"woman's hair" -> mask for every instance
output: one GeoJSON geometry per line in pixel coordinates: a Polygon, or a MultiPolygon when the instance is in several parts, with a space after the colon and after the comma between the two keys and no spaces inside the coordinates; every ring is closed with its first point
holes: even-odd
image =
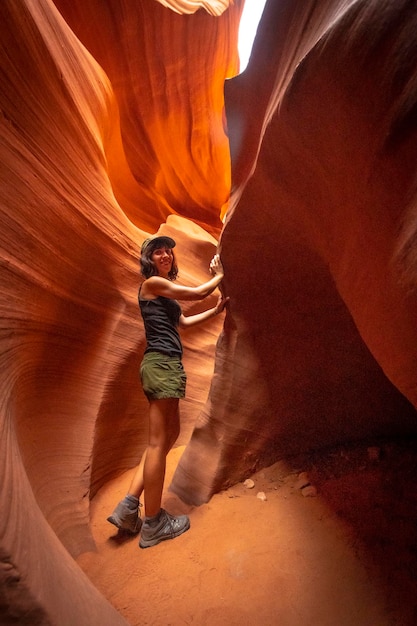
{"type": "MultiPolygon", "coordinates": [[[[158,246],[147,245],[145,249],[141,254],[140,261],[140,271],[142,275],[146,279],[159,274],[151,258],[153,253],[158,246]]],[[[178,273],[178,268],[173,250],[171,247],[172,255],[172,266],[168,276],[170,280],[175,281],[177,277],[178,273]]]]}

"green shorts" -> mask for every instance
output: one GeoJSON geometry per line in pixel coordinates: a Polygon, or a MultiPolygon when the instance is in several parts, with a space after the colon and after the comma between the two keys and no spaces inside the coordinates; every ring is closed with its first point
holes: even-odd
{"type": "Polygon", "coordinates": [[[186,375],[180,357],[173,357],[157,352],[149,352],[144,355],[140,368],[140,375],[144,392],[148,399],[181,398],[185,397],[186,381],[186,375]]]}

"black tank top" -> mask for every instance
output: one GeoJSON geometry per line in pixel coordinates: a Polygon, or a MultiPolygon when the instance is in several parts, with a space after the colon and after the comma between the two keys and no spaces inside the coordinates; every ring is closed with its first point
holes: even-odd
{"type": "Polygon", "coordinates": [[[179,304],[176,300],[160,296],[151,300],[141,298],[139,289],[138,301],[144,324],[147,343],[145,354],[152,351],[156,351],[171,356],[177,356],[181,358],[183,350],[181,341],[178,330],[179,320],[181,313],[181,308],[179,304]]]}

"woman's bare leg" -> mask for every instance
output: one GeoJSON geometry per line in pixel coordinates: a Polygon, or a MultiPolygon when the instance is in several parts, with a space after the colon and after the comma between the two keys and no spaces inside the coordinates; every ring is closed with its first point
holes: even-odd
{"type": "MultiPolygon", "coordinates": [[[[166,456],[178,437],[180,428],[179,417],[179,401],[176,397],[167,399],[151,400],[149,410],[149,444],[143,458],[143,483],[145,491],[145,513],[147,517],[156,516],[160,510],[166,466],[166,456]]],[[[140,476],[136,485],[140,486],[140,476]]]]}
{"type": "MultiPolygon", "coordinates": [[[[140,499],[144,489],[144,477],[143,479],[145,461],[147,452],[147,449],[143,454],[139,464],[133,476],[128,492],[129,495],[132,495],[140,499]]],[[[171,435],[171,439],[168,443],[168,448],[167,453],[171,449],[179,435],[179,412],[178,401],[177,403],[177,415],[173,421],[172,426],[170,430],[171,435]]]]}
{"type": "Polygon", "coordinates": [[[140,499],[144,488],[143,471],[146,455],[147,449],[143,454],[139,464],[133,476],[128,492],[129,495],[132,495],[140,499]]]}

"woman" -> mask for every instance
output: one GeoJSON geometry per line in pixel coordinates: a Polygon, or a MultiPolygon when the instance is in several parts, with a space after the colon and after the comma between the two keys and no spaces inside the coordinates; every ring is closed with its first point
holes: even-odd
{"type": "Polygon", "coordinates": [[[172,238],[165,236],[156,236],[145,240],[141,249],[141,273],[145,279],[139,291],[139,305],[143,319],[147,343],[140,371],[143,388],[149,402],[149,443],[131,483],[128,494],[118,505],[108,520],[120,529],[135,534],[142,530],[139,544],[141,548],[151,547],[164,540],[176,537],[190,528],[189,516],[183,515],[175,517],[161,508],[161,503],[166,465],[166,457],[180,433],[179,400],[185,396],[186,377],[181,360],[183,350],[177,327],[188,327],[204,321],[223,311],[228,298],[219,297],[216,306],[201,313],[186,317],[182,313],[177,300],[201,300],[213,292],[223,279],[224,272],[219,256],[215,255],[210,263],[211,279],[196,287],[188,287],[174,284],[178,271],[173,249],[176,244],[172,238]],[[142,525],[139,510],[140,504],[139,500],[143,491],[145,492],[145,517],[142,525]]]}

